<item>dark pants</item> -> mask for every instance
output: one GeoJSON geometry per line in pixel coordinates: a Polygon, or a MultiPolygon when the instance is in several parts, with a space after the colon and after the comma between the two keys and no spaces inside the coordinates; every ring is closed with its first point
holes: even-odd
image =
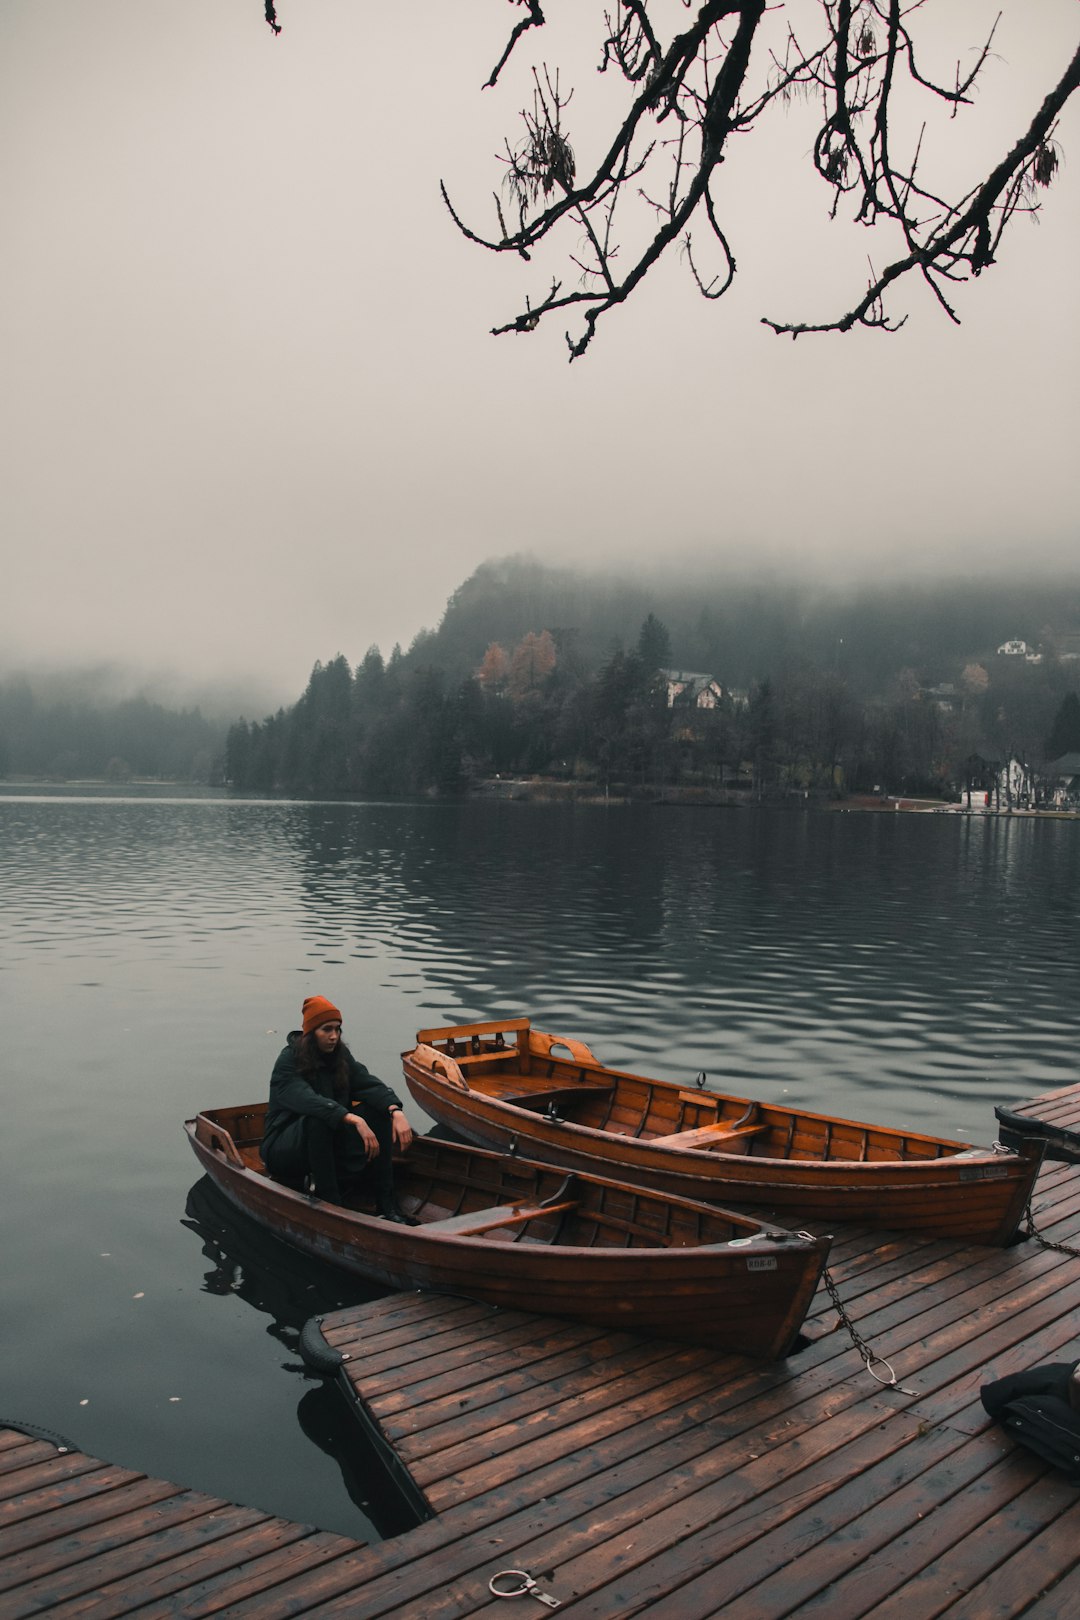
{"type": "Polygon", "coordinates": [[[315,1196],[332,1203],[342,1203],[342,1193],[371,1189],[378,1210],[383,1213],[392,1206],[393,1172],[392,1160],[393,1142],[391,1115],[384,1109],[372,1109],[353,1103],[349,1110],[360,1115],[375,1133],[380,1150],[377,1159],[367,1162],[361,1139],[354,1127],[343,1123],[336,1129],[310,1116],[298,1116],[276,1135],[274,1141],[264,1152],[264,1162],[273,1177],[301,1189],[310,1175],[315,1196]]]}

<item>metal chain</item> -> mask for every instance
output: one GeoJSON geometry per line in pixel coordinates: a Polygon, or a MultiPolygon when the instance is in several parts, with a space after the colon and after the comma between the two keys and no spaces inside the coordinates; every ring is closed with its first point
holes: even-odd
{"type": "Polygon", "coordinates": [[[1042,1234],[1036,1227],[1032,1210],[1030,1198],[1023,1215],[1027,1223],[1027,1229],[1024,1235],[1035,1239],[1043,1248],[1080,1258],[1080,1249],[1067,1244],[1051,1240],[1042,1234]]]}
{"type": "Polygon", "coordinates": [[[895,1372],[887,1359],[873,1352],[856,1328],[840,1297],[834,1278],[826,1265],[823,1269],[823,1280],[842,1324],[848,1333],[856,1350],[863,1360],[866,1370],[878,1383],[909,1396],[917,1395],[917,1391],[900,1386],[895,1372]],[[885,1376],[878,1369],[884,1369],[885,1376]]]}

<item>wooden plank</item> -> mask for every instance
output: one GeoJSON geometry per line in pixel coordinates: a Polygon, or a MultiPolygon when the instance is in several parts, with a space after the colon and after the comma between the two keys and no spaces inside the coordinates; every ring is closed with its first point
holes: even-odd
{"type": "Polygon", "coordinates": [[[518,1033],[530,1030],[530,1020],[522,1015],[501,1021],[486,1021],[463,1025],[441,1026],[418,1031],[416,1039],[419,1044],[431,1044],[435,1041],[450,1037],[506,1033],[518,1033]]]}
{"type": "Polygon", "coordinates": [[[23,1446],[34,1443],[36,1437],[14,1428],[0,1428],[0,1453],[23,1446]]]}
{"type": "MultiPolygon", "coordinates": [[[[286,1620],[297,1615],[314,1617],[329,1612],[337,1601],[341,1606],[340,1612],[351,1620],[374,1620],[375,1610],[367,1607],[366,1586],[370,1558],[377,1549],[359,1549],[313,1567],[291,1572],[286,1568],[276,1572],[272,1582],[253,1582],[251,1591],[246,1593],[238,1586],[224,1587],[222,1604],[193,1612],[214,1613],[224,1608],[229,1620],[286,1620]]],[[[419,1537],[422,1544],[427,1526],[422,1526],[406,1536],[395,1538],[395,1547],[419,1537]]],[[[414,1544],[400,1554],[415,1561],[424,1549],[414,1544]]],[[[152,1611],[156,1620],[177,1615],[175,1607],[152,1611]]],[[[190,1620],[186,1607],[182,1620],[190,1620]]],[[[139,1614],[138,1620],[151,1620],[139,1614]]]]}
{"type": "Polygon", "coordinates": [[[23,1546],[0,1562],[0,1591],[62,1569],[68,1564],[127,1545],[158,1530],[196,1518],[213,1510],[213,1503],[196,1493],[169,1486],[167,1495],[157,1495],[140,1507],[114,1513],[92,1524],[61,1530],[54,1523],[50,1534],[29,1546],[23,1546]]]}
{"type": "MultiPolygon", "coordinates": [[[[272,1550],[236,1559],[236,1547],[213,1547],[193,1557],[183,1570],[184,1583],[147,1602],[141,1602],[137,1612],[138,1620],[175,1620],[179,1612],[185,1620],[196,1620],[225,1611],[230,1617],[242,1603],[253,1599],[257,1606],[268,1592],[272,1595],[285,1581],[298,1582],[300,1586],[343,1561],[349,1548],[355,1556],[355,1544],[325,1532],[317,1532],[272,1550]],[[226,1552],[233,1559],[229,1565],[223,1565],[226,1552]]],[[[113,1609],[107,1605],[99,1615],[86,1616],[86,1620],[115,1620],[116,1592],[109,1594],[113,1609]]],[[[356,1582],[355,1563],[349,1567],[346,1578],[351,1588],[356,1582]]],[[[173,1574],[181,1573],[178,1565],[173,1574]]]]}
{"type": "Polygon", "coordinates": [[[456,1316],[473,1315],[485,1308],[472,1301],[456,1295],[416,1291],[389,1295],[382,1299],[324,1314],[319,1319],[336,1333],[352,1329],[360,1340],[377,1342],[384,1333],[392,1335],[412,1330],[412,1324],[420,1317],[433,1324],[439,1319],[448,1320],[456,1316]]]}
{"type": "Polygon", "coordinates": [[[414,1335],[411,1353],[403,1357],[402,1352],[408,1341],[381,1342],[376,1346],[367,1346],[362,1335],[357,1336],[355,1327],[349,1328],[347,1336],[340,1334],[330,1318],[324,1319],[323,1334],[327,1341],[345,1355],[362,1354],[364,1363],[377,1374],[380,1369],[390,1370],[406,1362],[423,1370],[425,1362],[434,1361],[456,1348],[483,1340],[490,1334],[491,1314],[497,1312],[498,1332],[510,1332],[536,1320],[528,1312],[503,1310],[490,1305],[469,1301],[469,1310],[452,1316],[440,1315],[429,1329],[425,1321],[422,1337],[416,1338],[415,1322],[425,1320],[415,1315],[409,1329],[414,1335]]]}
{"type": "Polygon", "coordinates": [[[0,1451],[0,1475],[7,1475],[26,1468],[40,1461],[46,1461],[56,1457],[59,1451],[54,1443],[19,1435],[20,1444],[7,1447],[0,1451]]]}
{"type": "MultiPolygon", "coordinates": [[[[1034,1599],[1028,1599],[1028,1607],[1023,1612],[1023,1620],[1074,1620],[1080,1610],[1080,1581],[1075,1564],[1059,1576],[1056,1572],[1042,1574],[1047,1587],[1034,1599]]],[[[1067,1549],[1062,1549],[1062,1561],[1067,1555],[1067,1549]]],[[[1074,1524],[1071,1534],[1078,1534],[1074,1524]]],[[[1027,1570],[1028,1580],[1034,1572],[1027,1570]]]]}
{"type": "MultiPolygon", "coordinates": [[[[576,1610],[576,1606],[575,1604],[575,1608],[576,1610]]],[[[763,1506],[764,1508],[764,1505],[763,1506]]],[[[538,1555],[539,1555],[539,1554],[538,1553],[538,1555]]]]}
{"type": "MultiPolygon", "coordinates": [[[[550,1318],[534,1318],[531,1333],[522,1326],[481,1348],[460,1347],[439,1374],[419,1380],[413,1387],[386,1379],[368,1380],[362,1366],[352,1365],[346,1370],[372,1408],[388,1420],[407,1414],[415,1426],[441,1420],[441,1410],[449,1405],[457,1411],[495,1403],[516,1392],[546,1384],[566,1370],[588,1367],[638,1349],[644,1343],[627,1335],[605,1335],[601,1329],[578,1328],[566,1323],[567,1331],[550,1318]]],[[[655,1340],[656,1355],[670,1354],[670,1347],[655,1340]]]]}
{"type": "Polygon", "coordinates": [[[529,1204],[498,1206],[463,1214],[426,1224],[425,1230],[439,1235],[480,1236],[495,1229],[524,1224],[543,1217],[563,1214],[578,1207],[578,1200],[572,1199],[549,1205],[529,1204]]]}
{"type": "Polygon", "coordinates": [[[227,1601],[229,1591],[241,1582],[247,1590],[255,1589],[255,1583],[272,1586],[280,1577],[317,1569],[343,1547],[356,1546],[328,1534],[313,1548],[307,1544],[315,1539],[310,1527],[273,1519],[200,1547],[196,1547],[109,1583],[82,1600],[61,1607],[56,1620],[115,1620],[116,1616],[134,1611],[144,1620],[147,1608],[161,1613],[190,1615],[193,1588],[213,1588],[227,1601]]]}
{"type": "Polygon", "coordinates": [[[606,1331],[601,1327],[501,1311],[490,1305],[488,1320],[478,1320],[457,1333],[441,1336],[434,1352],[417,1358],[414,1380],[400,1375],[408,1370],[408,1361],[400,1353],[387,1357],[353,1357],[347,1365],[350,1376],[363,1377],[366,1391],[374,1398],[392,1400],[395,1391],[413,1389],[421,1399],[437,1393],[444,1380],[449,1388],[458,1388],[462,1379],[488,1377],[510,1363],[524,1365],[529,1361],[530,1342],[538,1339],[541,1353],[546,1345],[567,1350],[604,1340],[606,1331]]]}
{"type": "Polygon", "coordinates": [[[721,1150],[727,1143],[759,1135],[772,1129],[766,1122],[732,1128],[728,1122],[717,1122],[671,1134],[651,1137],[651,1145],[673,1148],[717,1148],[721,1150]]]}
{"type": "MultiPolygon", "coordinates": [[[[257,1524],[267,1524],[269,1516],[204,1497],[200,1511],[183,1521],[165,1522],[152,1534],[145,1531],[117,1546],[109,1546],[95,1554],[92,1542],[85,1557],[72,1565],[70,1558],[63,1568],[47,1570],[6,1594],[4,1601],[5,1620],[14,1620],[50,1608],[82,1613],[97,1607],[97,1595],[107,1590],[114,1581],[144,1579],[146,1571],[168,1563],[175,1554],[184,1552],[204,1541],[212,1541],[257,1524]]],[[[303,1533],[296,1527],[287,1527],[293,1536],[303,1533]]]]}
{"type": "Polygon", "coordinates": [[[29,1521],[20,1521],[0,1531],[0,1560],[44,1543],[82,1531],[105,1520],[161,1502],[177,1494],[177,1487],[170,1483],[139,1476],[129,1476],[129,1483],[120,1483],[111,1488],[69,1503],[29,1521]]]}
{"type": "Polygon", "coordinates": [[[593,1441],[624,1424],[629,1410],[642,1425],[654,1421],[672,1405],[682,1403],[690,1392],[708,1386],[714,1377],[714,1366],[702,1358],[696,1366],[672,1368],[668,1361],[654,1362],[613,1380],[604,1380],[583,1391],[577,1388],[558,1404],[539,1405],[522,1413],[520,1406],[484,1434],[481,1456],[474,1439],[416,1457],[409,1466],[437,1511],[441,1502],[460,1500],[491,1489],[494,1480],[522,1479],[543,1457],[536,1443],[541,1436],[549,1449],[553,1441],[567,1451],[580,1450],[582,1423],[588,1423],[593,1441]],[[560,1434],[565,1427],[575,1431],[574,1436],[560,1434]]]}
{"type": "MultiPolygon", "coordinates": [[[[0,1530],[19,1521],[52,1511],[87,1494],[111,1489],[117,1477],[128,1479],[139,1477],[124,1471],[110,1469],[96,1459],[88,1458],[76,1453],[56,1460],[67,1465],[63,1470],[57,1470],[45,1479],[40,1478],[49,1465],[43,1464],[23,1472],[38,1476],[36,1483],[26,1479],[24,1491],[9,1491],[8,1499],[0,1501],[0,1530]]],[[[7,1477],[8,1486],[25,1476],[21,1473],[7,1477]]]]}
{"type": "MultiPolygon", "coordinates": [[[[851,1617],[877,1614],[880,1597],[889,1595],[915,1561],[932,1557],[936,1545],[948,1545],[955,1531],[942,1525],[941,1509],[946,1502],[975,1502],[972,1515],[995,1513],[1023,1489],[1023,1481],[987,1467],[994,1453],[941,1429],[917,1438],[884,1467],[871,1466],[828,1496],[820,1511],[801,1512],[774,1532],[770,1497],[761,1503],[770,1522],[755,1561],[752,1543],[718,1564],[715,1584],[698,1578],[677,1588],[677,1595],[656,1605],[657,1616],[685,1615],[686,1620],[705,1620],[719,1613],[717,1585],[726,1589],[732,1617],[774,1611],[851,1617]],[[935,1455],[951,1443],[953,1451],[935,1455]]],[[[695,1560],[717,1547],[727,1527],[722,1525],[701,1536],[687,1549],[695,1560]]],[[[667,1566],[649,1570],[650,1584],[671,1572],[667,1566]]]]}
{"type": "Polygon", "coordinates": [[[400,1412],[388,1412],[382,1402],[374,1410],[380,1425],[399,1447],[408,1447],[408,1456],[420,1456],[437,1449],[476,1442],[491,1432],[500,1407],[520,1416],[547,1408],[552,1401],[564,1398],[571,1390],[578,1393],[654,1362],[666,1362],[670,1348],[657,1341],[647,1341],[620,1351],[616,1360],[583,1353],[558,1355],[532,1369],[528,1377],[511,1370],[495,1380],[485,1379],[464,1399],[452,1394],[413,1410],[406,1403],[400,1412]]]}
{"type": "MultiPolygon", "coordinates": [[[[1045,1582],[1045,1569],[1055,1568],[1054,1562],[1043,1567],[1035,1550],[1046,1531],[1060,1525],[1069,1508],[1074,1509],[1063,1531],[1058,1529],[1057,1567],[1061,1568],[1062,1554],[1074,1567],[1080,1555],[1075,1538],[1080,1516],[1076,1511],[1076,1492],[1059,1476],[1045,1474],[997,1509],[992,1517],[982,1517],[983,1498],[974,1512],[967,1502],[951,1502],[933,1514],[938,1536],[944,1540],[951,1530],[953,1544],[940,1556],[927,1563],[918,1548],[926,1533],[921,1530],[899,1539],[889,1553],[892,1573],[907,1575],[871,1609],[857,1611],[873,1615],[875,1620],[911,1620],[911,1616],[951,1615],[957,1620],[982,1620],[991,1612],[997,1620],[1024,1613],[1030,1599],[1045,1582]],[[1003,1576],[1001,1566],[1013,1561],[1012,1579],[1003,1576]]],[[[998,1471],[1004,1481],[1015,1484],[1027,1475],[1029,1458],[1018,1468],[1004,1466],[998,1471]]]]}

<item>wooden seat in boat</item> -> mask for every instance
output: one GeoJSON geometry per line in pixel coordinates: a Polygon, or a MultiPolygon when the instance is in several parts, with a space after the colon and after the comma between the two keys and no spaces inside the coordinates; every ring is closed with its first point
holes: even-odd
{"type": "Polygon", "coordinates": [[[723,1122],[715,1123],[676,1133],[652,1138],[650,1144],[682,1149],[718,1147],[757,1135],[769,1128],[766,1123],[761,1123],[732,1127],[723,1122]]]}
{"type": "Polygon", "coordinates": [[[490,1086],[483,1087],[485,1094],[497,1097],[500,1101],[523,1107],[543,1111],[554,1105],[575,1103],[585,1099],[608,1097],[614,1089],[612,1085],[602,1086],[584,1084],[538,1089],[523,1089],[518,1077],[504,1088],[494,1092],[490,1086]]]}
{"type": "Polygon", "coordinates": [[[424,1223],[424,1232],[460,1236],[478,1236],[493,1229],[522,1224],[546,1215],[560,1215],[576,1208],[578,1200],[571,1199],[552,1204],[499,1205],[463,1213],[437,1221],[424,1223]]]}

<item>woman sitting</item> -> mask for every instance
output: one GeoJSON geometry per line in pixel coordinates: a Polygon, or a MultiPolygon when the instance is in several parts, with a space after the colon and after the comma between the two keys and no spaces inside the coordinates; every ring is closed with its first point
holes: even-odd
{"type": "Polygon", "coordinates": [[[385,1219],[412,1224],[394,1202],[392,1153],[407,1151],[414,1137],[397,1094],[354,1057],[342,1039],[342,1014],[325,997],[313,996],[303,1002],[302,1029],[292,1031],[273,1068],[261,1152],[270,1175],[330,1203],[342,1204],[342,1192],[351,1192],[365,1182],[372,1183],[377,1213],[385,1219]]]}

